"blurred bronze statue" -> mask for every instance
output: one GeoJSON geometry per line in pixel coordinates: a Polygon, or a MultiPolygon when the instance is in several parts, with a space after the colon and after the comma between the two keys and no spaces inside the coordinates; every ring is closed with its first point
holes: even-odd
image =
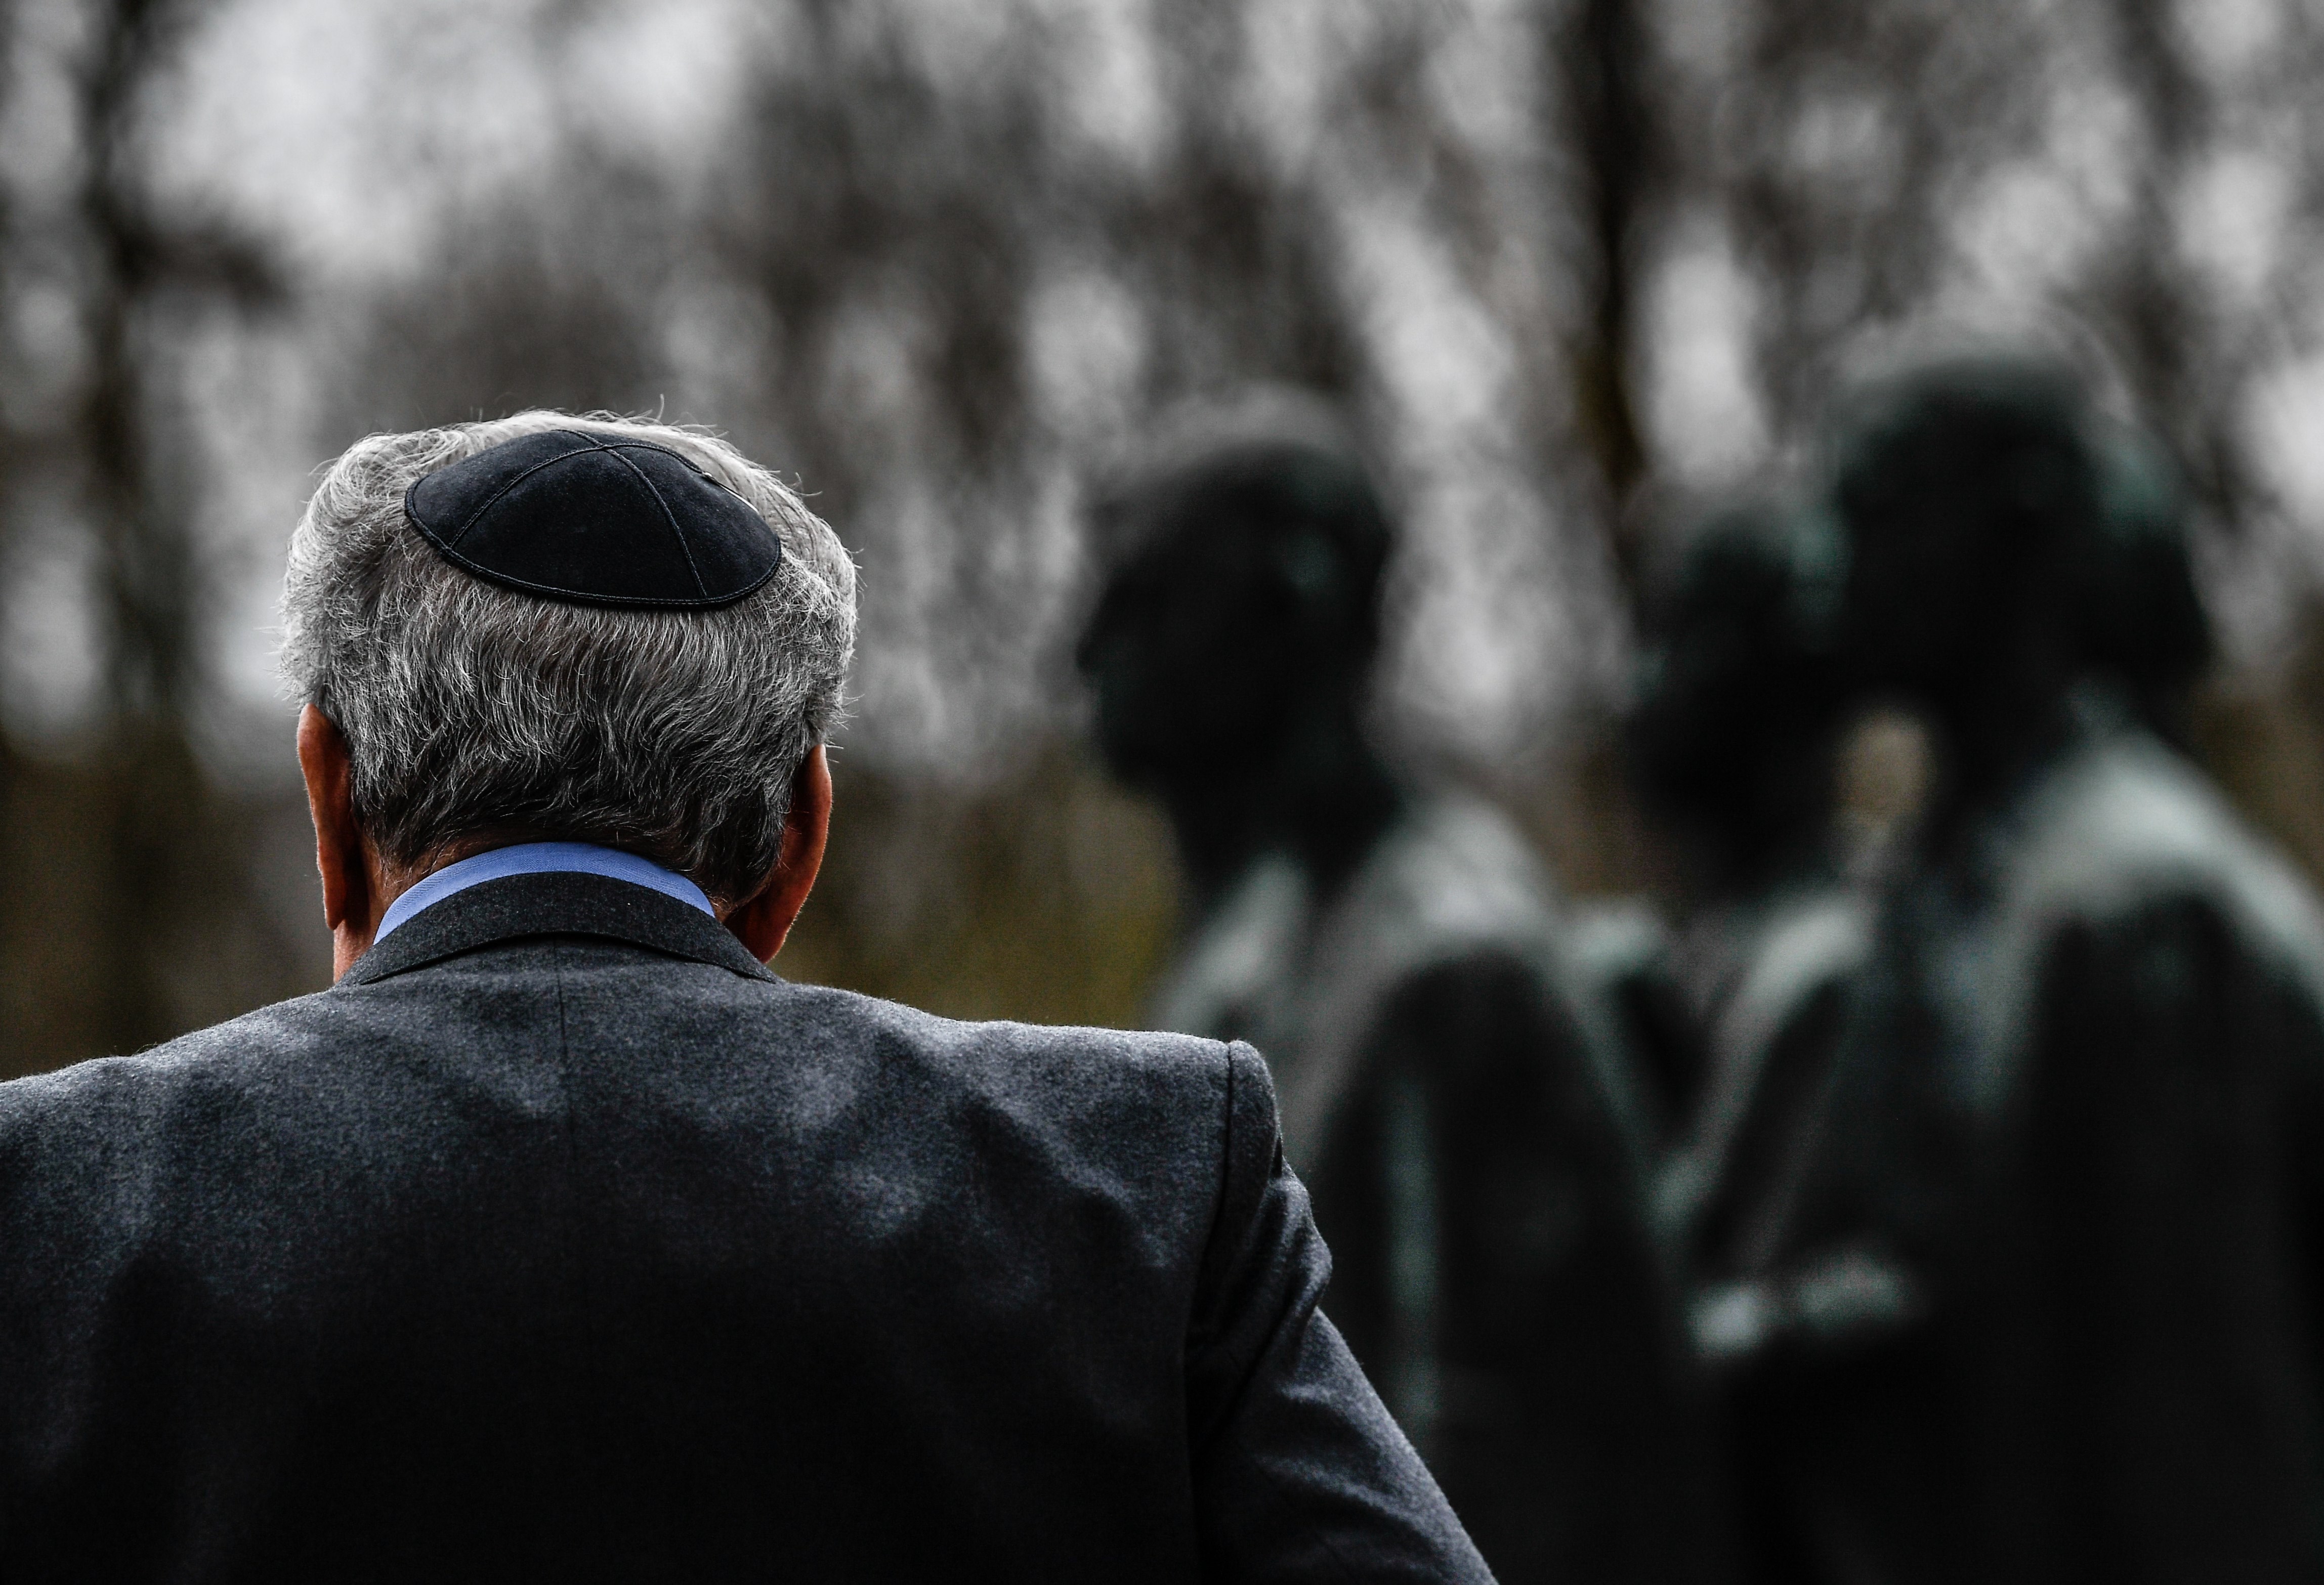
{"type": "Polygon", "coordinates": [[[1669,566],[1649,588],[1637,696],[1626,729],[1631,760],[1642,797],[1680,841],[1683,871],[1696,911],[1757,910],[1800,888],[1820,889],[1832,878],[1832,751],[1840,711],[1832,649],[1841,565],[1834,537],[1821,520],[1773,502],[1755,502],[1716,512],[1684,534],[1669,566]]]}
{"type": "Polygon", "coordinates": [[[1674,955],[1677,980],[1703,1032],[1705,1071],[1682,1112],[1683,1137],[1657,1184],[1658,1215],[1681,1232],[1692,1270],[1730,1276],[1753,1267],[1797,1131],[1831,1048],[1840,983],[1862,956],[1868,931],[1861,902],[1842,879],[1833,825],[1834,757],[1843,704],[1832,653],[1840,562],[1835,538],[1821,520],[1766,502],[1720,511],[1690,530],[1649,591],[1637,692],[1626,728],[1633,776],[1644,806],[1674,838],[1688,918],[1674,955]]]}
{"type": "Polygon", "coordinates": [[[1775,1317],[1738,1403],[1783,1509],[1765,1529],[1762,1577],[1827,1580],[2314,1579],[2324,1568],[2315,1282],[2324,1169],[2324,956],[2309,894],[2157,732],[2209,654],[2183,522],[2161,467],[2094,413],[2070,377],[2030,362],[1968,361],[1930,368],[1867,393],[1849,411],[1836,447],[1832,506],[1847,541],[1846,650],[1861,686],[1917,709],[1933,733],[1937,774],[1910,868],[1885,897],[1871,965],[1858,980],[1831,1090],[1758,1303],[1775,1317]]]}
{"type": "Polygon", "coordinates": [[[1155,1003],[1159,1026],[1255,1042],[1276,1073],[1286,1156],[1307,1184],[1336,1266],[1327,1304],[1502,1580],[1707,1579],[1717,1561],[1674,1305],[1643,1219],[1643,1152],[1635,1107],[1602,1011],[1576,991],[1550,882],[1508,822],[1480,801],[1410,788],[1381,761],[1364,723],[1393,536],[1388,514],[1357,455],[1321,416],[1297,409],[1176,447],[1103,500],[1099,526],[1115,558],[1079,655],[1096,696],[1098,742],[1115,773],[1169,811],[1193,895],[1192,935],[1155,1003]]]}
{"type": "MultiPolygon", "coordinates": [[[[1674,975],[1700,1028],[1706,1068],[1655,1183],[1655,1217],[1691,1278],[1690,1332],[1708,1376],[1723,1386],[1732,1367],[1751,1365],[1784,1322],[1766,1303],[1766,1278],[1831,1078],[1851,982],[1868,955],[1871,926],[1862,889],[1844,878],[1834,823],[1835,751],[1846,712],[1834,652],[1840,559],[1829,521],[1770,501],[1720,510],[1685,530],[1647,587],[1636,697],[1626,726],[1632,776],[1643,806],[1674,840],[1686,917],[1673,954],[1674,975]]],[[[1786,1544],[1784,1526],[1759,1532],[1784,1507],[1747,1417],[1728,1416],[1729,1476],[1744,1554],[1762,1571],[1786,1544]]]]}

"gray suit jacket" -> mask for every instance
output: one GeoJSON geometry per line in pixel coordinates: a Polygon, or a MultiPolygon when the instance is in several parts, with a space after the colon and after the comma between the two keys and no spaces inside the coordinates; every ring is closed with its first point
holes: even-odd
{"type": "Polygon", "coordinates": [[[960,1023],[774,977],[700,912],[643,889],[593,876],[531,874],[482,884],[432,907],[374,950],[335,988],[125,1057],[0,1085],[0,1579],[531,1579],[1485,1580],[1484,1565],[1316,1304],[1330,1270],[1298,1181],[1283,1166],[1268,1074],[1250,1048],[1165,1036],[960,1023]]]}

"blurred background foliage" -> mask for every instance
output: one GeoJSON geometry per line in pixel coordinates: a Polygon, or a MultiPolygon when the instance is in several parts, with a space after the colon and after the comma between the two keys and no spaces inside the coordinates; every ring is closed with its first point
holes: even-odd
{"type": "Polygon", "coordinates": [[[1262,381],[1312,385],[1347,403],[1406,519],[1379,729],[1416,775],[1461,777],[1516,808],[1577,893],[1656,889],[1667,866],[1625,797],[1608,725],[1622,702],[1630,591],[1660,528],[1719,493],[1809,468],[1822,401],[1849,373],[1938,344],[2033,340],[2079,359],[2115,409],[2170,439],[2202,504],[2206,589],[2229,640],[2195,737],[2235,796],[2313,869],[2324,868],[2324,14],[2299,0],[0,0],[0,1074],[134,1047],[327,980],[312,852],[268,653],[281,550],[315,467],[359,434],[548,404],[711,423],[802,484],[862,558],[865,625],[831,865],[781,969],[966,1014],[1131,1023],[1176,928],[1169,849],[1158,820],[1094,772],[1067,654],[1093,572],[1078,517],[1083,484],[1178,401],[1262,381]]]}

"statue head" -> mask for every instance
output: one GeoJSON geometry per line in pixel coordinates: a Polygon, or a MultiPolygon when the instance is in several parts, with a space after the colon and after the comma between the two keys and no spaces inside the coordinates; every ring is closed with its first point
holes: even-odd
{"type": "Polygon", "coordinates": [[[1646,591],[1641,659],[1626,738],[1638,795],[1653,813],[1691,842],[1715,887],[1767,880],[1821,850],[1833,804],[1832,748],[1842,702],[1831,650],[1840,561],[1831,526],[1822,518],[1757,502],[1719,511],[1686,530],[1646,591]]]}
{"type": "Polygon", "coordinates": [[[2106,521],[2103,474],[2081,386],[2064,369],[2029,360],[1979,357],[1934,364],[1861,393],[1850,405],[1835,444],[1832,508],[1847,545],[1845,650],[1866,687],[1903,696],[1945,719],[2065,688],[2084,658],[2076,620],[2086,567],[2100,552],[2106,521]]]}
{"type": "Polygon", "coordinates": [[[1316,424],[1261,428],[1183,447],[1100,499],[1096,534],[1111,565],[1076,660],[1095,692],[1097,739],[1109,765],[1128,783],[1158,792],[1231,763],[1261,775],[1319,719],[1351,724],[1360,713],[1380,640],[1379,594],[1394,537],[1380,497],[1355,453],[1316,424]]]}

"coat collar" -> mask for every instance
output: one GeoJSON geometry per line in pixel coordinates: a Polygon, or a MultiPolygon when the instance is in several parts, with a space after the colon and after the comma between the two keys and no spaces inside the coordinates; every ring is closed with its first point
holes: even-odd
{"type": "Polygon", "coordinates": [[[480,883],[428,907],[360,958],[338,981],[343,988],[368,984],[502,941],[551,935],[580,935],[625,942],[768,981],[777,979],[721,925],[701,910],[640,885],[588,873],[559,871],[515,875],[480,883]]]}

